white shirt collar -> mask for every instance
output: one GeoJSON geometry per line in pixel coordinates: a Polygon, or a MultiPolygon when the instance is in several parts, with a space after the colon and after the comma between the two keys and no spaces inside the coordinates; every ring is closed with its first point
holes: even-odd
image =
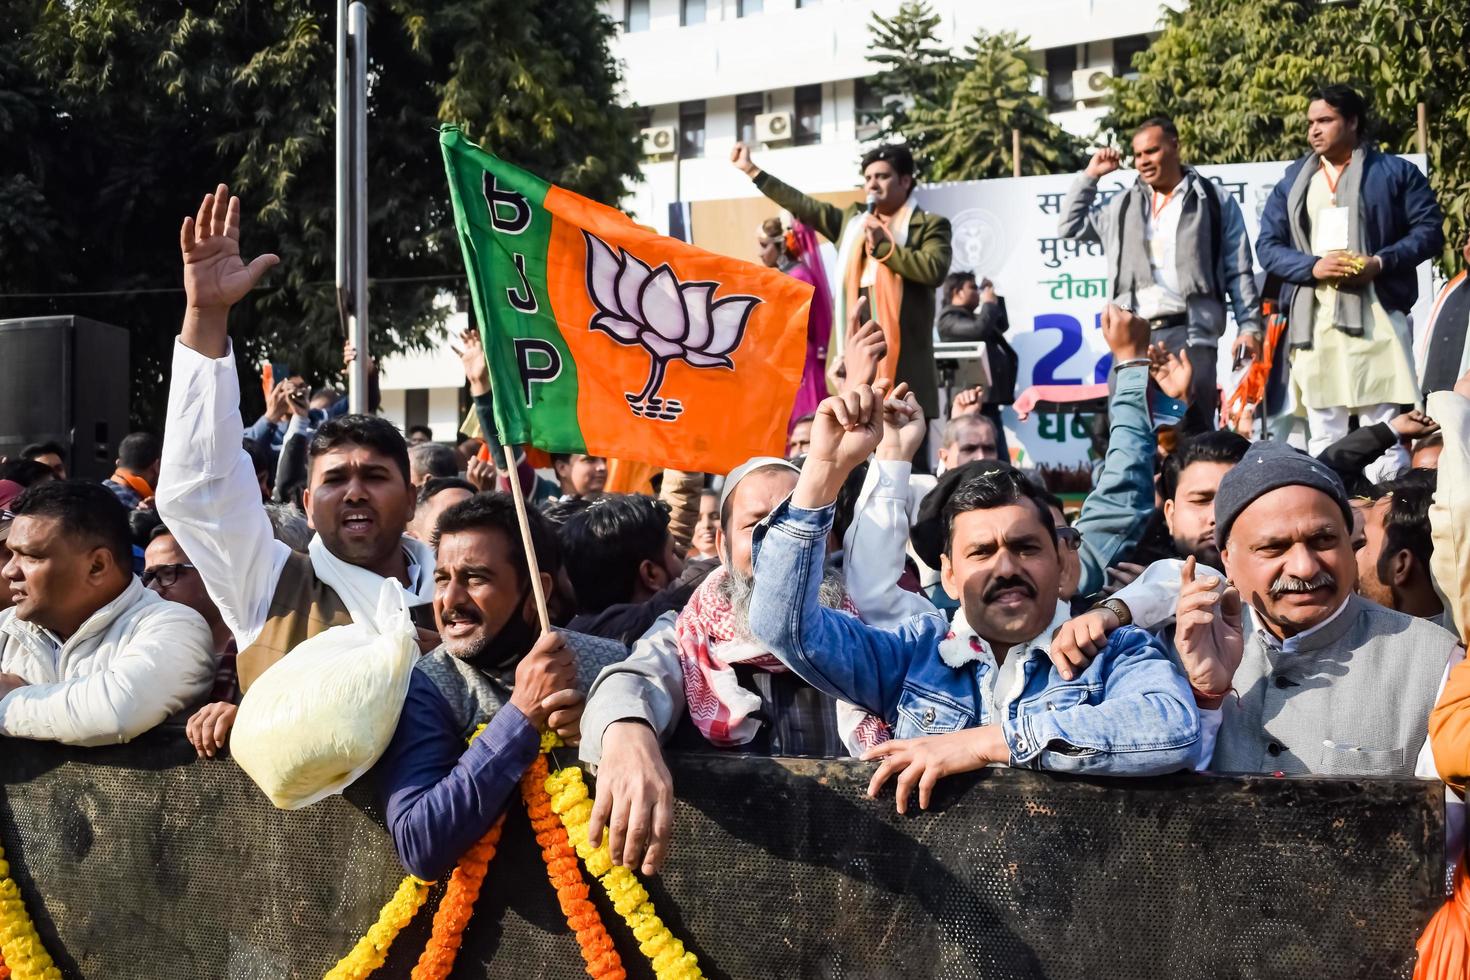
{"type": "Polygon", "coordinates": [[[1340,606],[1328,617],[1316,625],[1283,640],[1278,638],[1263,626],[1257,626],[1256,633],[1264,645],[1271,649],[1288,654],[1294,654],[1304,640],[1326,627],[1342,615],[1353,597],[1350,592],[1340,606]]]}

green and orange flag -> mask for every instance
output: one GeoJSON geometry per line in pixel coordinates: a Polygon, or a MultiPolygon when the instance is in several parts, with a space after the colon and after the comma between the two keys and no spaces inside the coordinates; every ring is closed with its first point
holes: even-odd
{"type": "Polygon", "coordinates": [[[471,144],[456,127],[445,126],[440,134],[459,236],[491,373],[497,427],[502,443],[655,463],[689,471],[726,472],[754,455],[780,454],[803,365],[811,287],[775,270],[716,255],[637,225],[627,216],[530,175],[471,144]]]}

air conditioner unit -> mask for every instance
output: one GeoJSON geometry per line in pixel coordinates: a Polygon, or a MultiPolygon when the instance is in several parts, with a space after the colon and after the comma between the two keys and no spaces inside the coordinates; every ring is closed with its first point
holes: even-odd
{"type": "Polygon", "coordinates": [[[677,133],[676,126],[661,126],[641,129],[642,152],[645,157],[652,157],[670,155],[675,152],[677,133]]]}
{"type": "Polygon", "coordinates": [[[783,142],[791,140],[793,135],[793,114],[789,112],[775,112],[756,115],[755,120],[755,134],[758,141],[767,144],[783,142]]]}
{"type": "Polygon", "coordinates": [[[1075,70],[1072,74],[1073,97],[1079,103],[1089,102],[1104,98],[1108,95],[1113,74],[1111,67],[1103,66],[1075,70]]]}

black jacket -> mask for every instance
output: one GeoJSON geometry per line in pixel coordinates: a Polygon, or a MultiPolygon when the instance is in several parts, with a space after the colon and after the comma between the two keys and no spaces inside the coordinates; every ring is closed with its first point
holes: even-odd
{"type": "Polygon", "coordinates": [[[985,404],[1005,405],[1014,402],[1018,362],[1018,357],[1004,336],[1009,324],[1005,311],[998,303],[982,303],[974,313],[962,307],[953,305],[946,306],[939,315],[937,329],[941,341],[951,342],[966,341],[981,341],[987,344],[992,385],[985,398],[985,404]]]}

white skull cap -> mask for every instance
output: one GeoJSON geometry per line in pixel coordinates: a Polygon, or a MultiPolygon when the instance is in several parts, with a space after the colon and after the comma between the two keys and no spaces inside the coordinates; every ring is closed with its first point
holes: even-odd
{"type": "Polygon", "coordinates": [[[750,459],[736,467],[726,476],[719,495],[719,513],[723,515],[726,501],[745,477],[754,471],[769,467],[782,467],[799,474],[800,468],[788,460],[771,456],[759,456],[750,459]]]}

